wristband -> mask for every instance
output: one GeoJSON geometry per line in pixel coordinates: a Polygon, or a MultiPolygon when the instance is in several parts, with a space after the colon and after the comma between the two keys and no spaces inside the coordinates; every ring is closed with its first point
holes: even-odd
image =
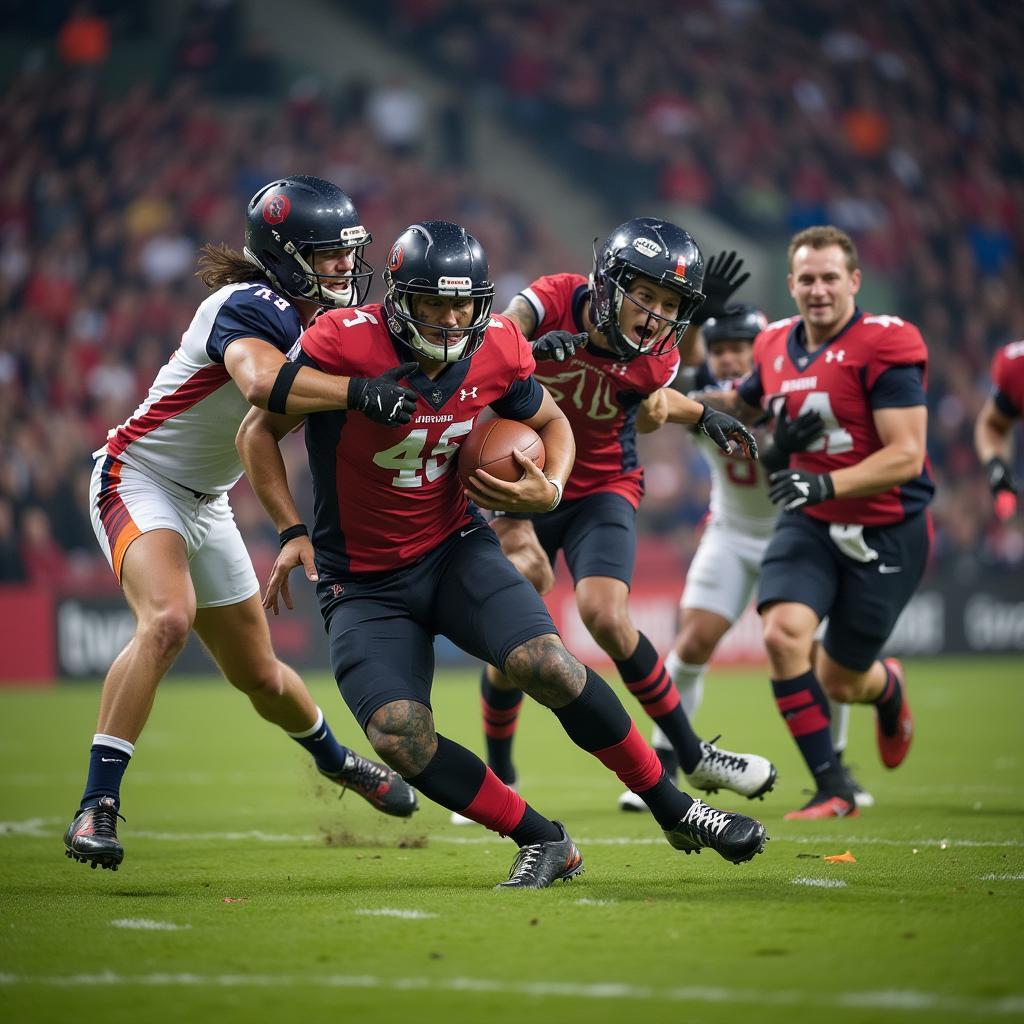
{"type": "Polygon", "coordinates": [[[298,523],[279,532],[279,540],[281,549],[292,539],[302,536],[309,536],[308,530],[305,524],[298,523]]]}
{"type": "Polygon", "coordinates": [[[550,477],[545,478],[556,488],[556,497],[550,505],[545,511],[550,512],[557,508],[562,499],[563,493],[563,486],[556,478],[550,477]]]}

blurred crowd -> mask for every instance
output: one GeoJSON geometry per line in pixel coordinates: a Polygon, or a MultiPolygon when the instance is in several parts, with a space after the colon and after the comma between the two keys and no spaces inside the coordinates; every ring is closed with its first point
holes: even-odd
{"type": "MultiPolygon", "coordinates": [[[[988,364],[994,346],[1024,333],[1024,300],[1018,256],[1024,245],[1024,80],[1016,56],[1024,51],[1024,20],[1013,5],[922,0],[859,8],[833,1],[720,0],[629,9],[598,0],[589,5],[475,4],[460,0],[404,0],[384,8],[392,38],[429,51],[456,83],[486,81],[488,101],[579,177],[641,211],[650,196],[700,204],[762,239],[779,240],[806,224],[831,221],[854,233],[868,274],[883,274],[899,288],[899,313],[920,324],[932,352],[930,450],[939,482],[937,558],[949,565],[1019,564],[1024,558],[1020,524],[996,529],[970,443],[970,425],[986,393],[988,364]]],[[[483,241],[499,280],[498,308],[535,275],[577,268],[525,198],[496,195],[458,159],[461,125],[455,109],[426,111],[424,99],[398,79],[326,89],[313,78],[291,80],[244,21],[244,4],[198,0],[182,11],[179,31],[157,45],[143,5],[42,5],[34,26],[41,49],[6,79],[0,101],[3,189],[0,193],[0,578],[90,584],[107,576],[86,515],[90,454],[137,405],[205,293],[194,277],[197,249],[208,240],[241,246],[243,204],[262,183],[289,172],[317,173],[347,189],[376,240],[368,257],[380,269],[390,242],[407,223],[433,216],[461,221],[483,241]],[[101,72],[114,47],[151,47],[156,67],[146,80],[111,93],[101,72]],[[422,142],[428,122],[447,134],[442,166],[431,159],[422,142]]],[[[707,475],[692,447],[666,431],[645,440],[649,493],[641,523],[687,552],[707,499],[707,475]]],[[[243,483],[232,501],[248,538],[273,543],[273,533],[243,483]]],[[[298,447],[291,449],[291,472],[304,472],[298,447]]]]}

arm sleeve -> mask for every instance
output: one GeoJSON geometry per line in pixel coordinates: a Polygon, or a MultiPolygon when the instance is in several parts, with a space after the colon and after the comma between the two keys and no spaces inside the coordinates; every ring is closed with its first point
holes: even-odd
{"type": "Polygon", "coordinates": [[[755,365],[754,369],[741,381],[736,389],[742,401],[754,408],[759,408],[764,394],[759,368],[755,365]]]}
{"type": "Polygon", "coordinates": [[[516,380],[503,397],[491,403],[491,407],[498,416],[511,419],[520,420],[529,419],[538,412],[543,400],[544,391],[534,377],[530,376],[525,380],[516,380]]]}
{"type": "Polygon", "coordinates": [[[225,350],[231,342],[240,338],[252,337],[264,340],[286,354],[292,347],[300,331],[298,315],[294,308],[268,288],[238,290],[229,296],[217,312],[207,340],[206,351],[211,360],[223,364],[225,350]]]}
{"type": "Polygon", "coordinates": [[[538,337],[547,332],[564,326],[563,317],[565,309],[571,309],[573,295],[577,286],[584,280],[577,275],[571,274],[555,274],[538,278],[519,294],[533,309],[537,319],[537,324],[532,337],[538,337]]]}
{"type": "Polygon", "coordinates": [[[922,365],[903,365],[888,368],[877,378],[869,393],[869,402],[872,409],[889,408],[903,408],[927,404],[924,383],[924,371],[922,365]]]}

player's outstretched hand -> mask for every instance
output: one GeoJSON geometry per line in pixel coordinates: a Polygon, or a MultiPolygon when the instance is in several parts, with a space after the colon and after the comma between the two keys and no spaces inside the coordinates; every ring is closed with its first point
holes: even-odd
{"type": "Polygon", "coordinates": [[[773,503],[782,505],[785,511],[790,512],[806,506],[815,505],[835,497],[834,485],[830,473],[818,474],[800,470],[784,469],[771,474],[769,496],[773,503]]]}
{"type": "Polygon", "coordinates": [[[705,296],[705,300],[691,320],[696,324],[702,324],[711,318],[722,316],[729,298],[751,277],[749,272],[741,273],[744,261],[734,250],[720,253],[709,261],[706,268],[701,290],[705,296]]]}
{"type": "Polygon", "coordinates": [[[375,422],[390,426],[404,425],[410,422],[416,405],[417,395],[415,391],[398,383],[399,379],[417,370],[419,364],[413,360],[385,372],[376,378],[350,377],[347,404],[349,409],[358,411],[375,422]]]}
{"type": "Polygon", "coordinates": [[[803,412],[795,419],[789,419],[787,407],[784,403],[776,419],[773,435],[774,446],[787,455],[804,451],[824,433],[825,423],[819,412],[812,410],[803,412]]]}
{"type": "Polygon", "coordinates": [[[531,513],[547,511],[551,506],[553,485],[530,458],[517,449],[513,449],[513,454],[523,469],[523,477],[514,483],[502,480],[478,468],[470,479],[474,486],[465,488],[467,498],[483,508],[494,511],[531,513]]]}
{"type": "Polygon", "coordinates": [[[319,578],[315,566],[313,546],[308,536],[300,536],[288,541],[281,550],[274,564],[262,601],[263,607],[272,610],[275,616],[279,614],[279,598],[283,600],[286,607],[292,611],[294,607],[288,583],[290,571],[301,564],[309,581],[316,583],[319,578]]]}
{"type": "Polygon", "coordinates": [[[574,334],[563,330],[553,330],[542,335],[531,343],[534,357],[537,361],[555,360],[560,362],[568,359],[574,355],[577,350],[586,346],[588,339],[587,333],[583,332],[574,334]]]}
{"type": "Polygon", "coordinates": [[[696,425],[698,430],[705,434],[726,454],[733,454],[733,441],[741,448],[746,458],[753,460],[758,460],[758,446],[753,434],[736,418],[726,413],[715,410],[705,404],[704,411],[696,425]]]}

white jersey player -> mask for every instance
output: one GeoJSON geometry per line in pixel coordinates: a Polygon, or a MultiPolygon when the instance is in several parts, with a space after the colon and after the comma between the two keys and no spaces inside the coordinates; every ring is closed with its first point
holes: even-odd
{"type": "MultiPolygon", "coordinates": [[[[730,457],[696,437],[711,472],[711,496],[703,534],[690,566],[680,605],[680,627],[672,650],[665,659],[665,668],[677,686],[686,714],[693,718],[700,706],[707,663],[726,632],[742,615],[754,593],[764,553],[773,531],[779,510],[768,497],[769,474],[785,465],[791,452],[810,445],[823,430],[819,417],[812,413],[792,422],[784,420],[775,437],[763,445],[759,462],[730,457]]],[[[707,321],[700,332],[707,361],[681,381],[685,387],[730,389],[751,370],[753,340],[768,323],[763,313],[752,305],[730,305],[721,316],[707,321]]],[[[849,706],[832,702],[832,736],[837,753],[845,748],[849,706]]],[[[674,768],[669,746],[655,727],[652,742],[667,769],[674,768]]],[[[871,796],[853,783],[859,804],[874,802],[871,796]]],[[[628,793],[619,798],[623,809],[635,809],[628,793]]]]}
{"type": "MultiPolygon", "coordinates": [[[[121,781],[152,706],[158,685],[194,628],[229,681],[247,696],[259,714],[289,733],[313,756],[320,771],[343,787],[353,788],[383,812],[406,817],[417,807],[414,791],[395,773],[340,746],[298,675],[275,657],[259,595],[259,585],[226,496],[242,473],[234,437],[251,404],[290,413],[351,409],[389,424],[408,422],[411,400],[395,380],[335,377],[289,361],[286,355],[319,308],[356,306],[372,273],[361,254],[370,239],[345,192],[322,179],[299,176],[268,183],[248,204],[245,253],[208,245],[199,264],[202,281],[215,290],[200,306],[182,341],[131,418],[110,432],[106,445],[97,452],[90,494],[93,528],[136,618],[135,634],[111,666],[104,684],[86,785],[79,810],[63,837],[69,858],[115,870],[125,854],[116,833],[121,781]]],[[[306,529],[298,523],[285,533],[295,537],[306,529]]]]}

